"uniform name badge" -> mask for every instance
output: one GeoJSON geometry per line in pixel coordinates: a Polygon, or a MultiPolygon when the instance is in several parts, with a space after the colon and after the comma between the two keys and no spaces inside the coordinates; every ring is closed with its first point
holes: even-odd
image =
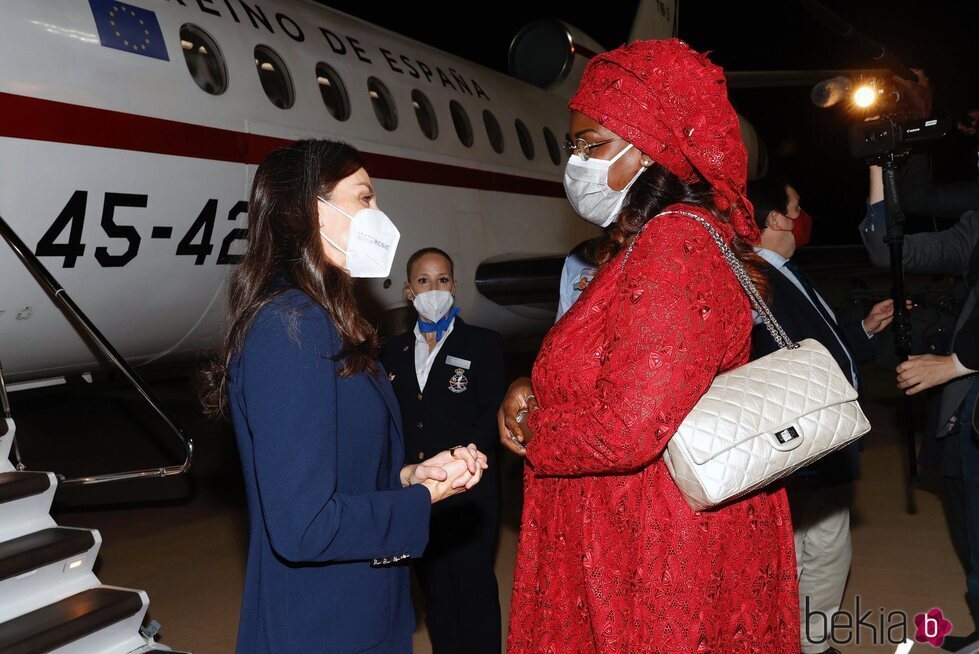
{"type": "Polygon", "coordinates": [[[453,356],[450,355],[446,357],[446,364],[450,366],[461,368],[465,370],[469,370],[471,366],[471,361],[453,356]]]}
{"type": "Polygon", "coordinates": [[[465,374],[465,370],[461,368],[456,368],[454,371],[455,374],[449,379],[449,390],[454,393],[462,393],[466,391],[468,387],[468,380],[465,374]]]}

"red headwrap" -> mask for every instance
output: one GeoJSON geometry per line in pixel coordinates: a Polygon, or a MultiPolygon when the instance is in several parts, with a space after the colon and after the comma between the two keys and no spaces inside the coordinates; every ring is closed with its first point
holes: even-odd
{"type": "Polygon", "coordinates": [[[713,186],[716,206],[722,211],[730,209],[731,225],[739,235],[751,242],[758,241],[759,231],[751,216],[752,208],[745,195],[747,159],[737,116],[729,101],[722,69],[678,39],[637,41],[595,57],[586,66],[577,92],[568,105],[570,110],[577,110],[614,132],[683,180],[692,181],[698,173],[713,186]]]}

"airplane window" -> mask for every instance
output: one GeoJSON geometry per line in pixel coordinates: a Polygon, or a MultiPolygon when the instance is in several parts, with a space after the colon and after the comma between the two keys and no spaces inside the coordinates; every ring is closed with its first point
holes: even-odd
{"type": "Polygon", "coordinates": [[[383,128],[388,131],[392,131],[396,129],[398,125],[398,119],[396,107],[393,98],[385,85],[377,77],[370,77],[368,80],[368,89],[374,111],[377,119],[383,128]]]}
{"type": "Polygon", "coordinates": [[[561,150],[554,134],[549,128],[544,127],[543,130],[546,145],[550,158],[555,165],[560,165],[562,162],[561,150]]]}
{"type": "Polygon", "coordinates": [[[350,105],[345,87],[341,79],[334,69],[321,61],[316,67],[317,82],[323,101],[331,115],[339,121],[346,121],[350,116],[350,105]]]}
{"type": "Polygon", "coordinates": [[[474,136],[470,120],[464,108],[455,99],[450,102],[450,111],[457,134],[461,142],[467,147],[472,147],[474,140],[474,136]]]}
{"type": "Polygon", "coordinates": [[[498,153],[502,153],[504,149],[504,139],[501,127],[493,114],[488,110],[483,110],[483,117],[486,130],[488,136],[492,147],[498,153]]]}
{"type": "Polygon", "coordinates": [[[432,105],[423,92],[416,90],[412,90],[412,104],[420,127],[422,131],[428,138],[433,140],[437,138],[438,134],[438,128],[436,116],[432,105]]]}
{"type": "Polygon", "coordinates": [[[228,87],[228,75],[223,54],[212,37],[202,29],[192,24],[185,24],[179,30],[181,47],[183,51],[185,62],[194,81],[204,91],[213,95],[221,95],[228,87]]]}
{"type": "Polygon", "coordinates": [[[517,119],[515,122],[516,129],[521,148],[525,156],[529,160],[533,160],[534,156],[534,144],[530,133],[527,127],[521,120],[517,119]]]}
{"type": "Polygon", "coordinates": [[[254,48],[255,63],[262,86],[268,98],[273,104],[282,109],[288,109],[294,104],[295,98],[294,88],[290,74],[283,60],[270,48],[260,44],[254,48]]]}

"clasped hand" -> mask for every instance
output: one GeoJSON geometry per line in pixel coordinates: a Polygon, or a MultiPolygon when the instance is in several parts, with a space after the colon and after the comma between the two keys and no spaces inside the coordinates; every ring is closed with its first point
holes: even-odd
{"type": "Polygon", "coordinates": [[[489,467],[486,455],[478,450],[475,444],[471,443],[466,446],[460,446],[445,450],[420,463],[404,466],[400,475],[402,486],[422,484],[430,491],[434,503],[470,489],[480,482],[483,472],[489,467]]]}

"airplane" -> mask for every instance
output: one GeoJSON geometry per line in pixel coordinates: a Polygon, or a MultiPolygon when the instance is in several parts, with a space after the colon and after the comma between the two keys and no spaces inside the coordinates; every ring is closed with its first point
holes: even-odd
{"type": "Polygon", "coordinates": [[[182,474],[191,466],[192,445],[129,366],[197,356],[214,350],[223,333],[225,283],[247,237],[247,195],[256,166],[271,150],[306,137],[341,139],[360,149],[376,186],[380,204],[398,223],[402,238],[391,277],[367,282],[364,289],[386,313],[407,313],[400,273],[408,256],[419,247],[438,246],[455,256],[459,304],[467,318],[510,335],[543,332],[553,321],[553,306],[541,301],[540,264],[560,267],[562,256],[595,229],[574,216],[562,189],[565,101],[597,43],[569,27],[557,43],[563,84],[544,89],[473,64],[315,3],[299,0],[54,0],[42,3],[16,0],[4,4],[0,72],[0,233],[8,243],[0,245],[0,613],[0,650],[75,652],[169,652],[156,638],[157,625],[144,622],[149,600],[145,592],[104,586],[92,571],[102,542],[97,531],[59,527],[48,513],[56,490],[67,485],[182,474]],[[7,391],[60,381],[99,368],[101,355],[110,357],[185,443],[184,464],[72,479],[23,469],[7,391]],[[538,270],[512,278],[513,265],[538,270]],[[514,297],[490,299],[494,288],[514,297]]]}
{"type": "MultiPolygon", "coordinates": [[[[512,337],[543,332],[553,321],[553,300],[562,258],[572,247],[597,231],[577,217],[565,199],[562,184],[567,103],[589,58],[604,49],[584,32],[557,20],[530,24],[514,39],[509,58],[516,78],[479,66],[319,4],[302,0],[143,0],[133,2],[58,0],[43,3],[15,0],[5,3],[0,64],[0,215],[128,362],[139,365],[213,352],[223,333],[225,281],[246,239],[247,194],[255,167],[268,152],[301,137],[344,139],[362,151],[382,205],[403,234],[390,278],[365,283],[367,293],[386,314],[408,315],[400,273],[409,254],[424,246],[439,246],[457,259],[458,304],[468,319],[512,337]]],[[[0,244],[0,362],[13,389],[97,370],[99,358],[10,249],[0,244]]],[[[675,2],[641,2],[631,38],[670,37],[676,30],[675,2]]],[[[764,162],[764,148],[749,122],[741,121],[755,170],[764,162]]]]}
{"type": "MultiPolygon", "coordinates": [[[[459,305],[467,319],[511,337],[542,334],[553,322],[557,278],[565,253],[598,230],[577,218],[564,196],[562,139],[567,121],[566,103],[590,58],[604,49],[583,31],[557,20],[530,24],[512,41],[509,77],[309,0],[7,0],[0,34],[0,230],[48,270],[59,286],[44,286],[45,274],[29,271],[11,247],[0,245],[0,542],[25,548],[57,532],[63,557],[0,580],[0,643],[32,619],[36,638],[60,638],[67,651],[118,651],[167,651],[144,622],[146,593],[104,587],[91,571],[102,540],[96,532],[58,528],[48,514],[54,493],[65,481],[50,473],[16,471],[9,460],[16,432],[3,382],[13,390],[53,383],[100,368],[101,358],[62,302],[68,294],[126,362],[138,366],[212,353],[224,331],[225,283],[247,237],[247,194],[256,166],[270,151],[303,137],[342,139],[362,151],[382,206],[400,227],[402,238],[390,278],[363,284],[387,323],[411,314],[401,289],[403,263],[416,248],[438,246],[455,256],[459,305]],[[79,624],[58,623],[44,611],[73,602],[78,614],[102,603],[126,618],[80,637],[79,624]]],[[[641,1],[629,39],[675,36],[676,0],[641,1]]],[[[753,126],[741,117],[752,177],[764,175],[767,156],[753,126]]],[[[731,73],[731,84],[800,84],[799,77],[780,72],[763,77],[731,73]]],[[[77,480],[83,483],[187,471],[191,449],[187,440],[187,459],[181,466],[77,480]]],[[[820,71],[809,76],[825,80],[839,71],[820,71]]]]}

